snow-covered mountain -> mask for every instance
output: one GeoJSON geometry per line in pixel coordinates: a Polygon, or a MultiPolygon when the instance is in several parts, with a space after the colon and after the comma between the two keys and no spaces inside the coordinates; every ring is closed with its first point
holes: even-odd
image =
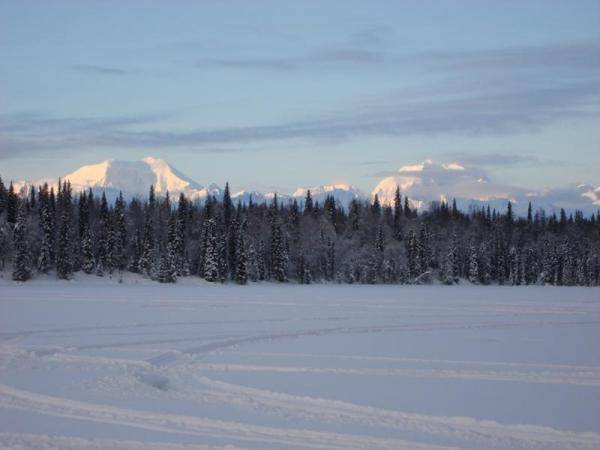
{"type": "Polygon", "coordinates": [[[438,163],[428,159],[421,163],[403,166],[395,173],[382,179],[372,191],[371,197],[377,196],[382,204],[392,205],[396,188],[399,187],[403,196],[407,195],[412,206],[418,208],[425,208],[433,201],[451,201],[456,198],[458,207],[463,210],[484,205],[503,210],[509,200],[513,203],[515,212],[523,215],[526,211],[530,200],[535,208],[543,208],[549,212],[555,212],[562,208],[569,210],[579,209],[586,213],[596,212],[600,206],[600,188],[585,184],[574,185],[560,188],[541,190],[530,190],[492,180],[483,169],[460,164],[456,162],[447,164],[438,163]]]}
{"type": "Polygon", "coordinates": [[[109,160],[96,164],[84,166],[69,174],[65,175],[64,179],[70,182],[75,192],[91,188],[94,190],[121,191],[128,196],[137,195],[141,196],[147,194],[149,186],[153,185],[157,194],[164,194],[168,191],[172,195],[183,193],[192,198],[205,197],[209,191],[217,187],[205,188],[179,172],[163,160],[152,157],[147,157],[140,161],[109,160]]]}
{"type": "MultiPolygon", "coordinates": [[[[83,166],[71,173],[65,175],[61,178],[70,182],[74,193],[90,189],[97,193],[105,192],[109,198],[114,198],[120,191],[127,197],[138,196],[142,197],[148,194],[149,187],[153,185],[157,195],[164,195],[167,191],[172,197],[183,193],[190,199],[203,199],[209,195],[218,197],[222,194],[222,190],[216,183],[205,186],[201,185],[177,170],[166,161],[153,157],[146,157],[139,161],[108,160],[95,164],[83,166]]],[[[37,185],[47,182],[51,186],[56,186],[56,180],[41,180],[30,184],[37,185]]],[[[27,187],[30,183],[21,183],[21,187],[27,187]]]]}
{"type": "MultiPolygon", "coordinates": [[[[532,202],[535,208],[543,208],[550,212],[564,208],[571,211],[578,209],[587,214],[597,211],[600,207],[600,186],[581,184],[545,190],[530,190],[495,181],[481,168],[464,165],[457,162],[445,164],[427,160],[420,163],[403,166],[380,181],[370,194],[372,199],[376,193],[382,204],[392,205],[396,187],[400,187],[402,196],[408,196],[411,205],[416,208],[426,208],[431,201],[451,201],[455,198],[459,208],[466,210],[474,206],[489,205],[493,208],[504,209],[508,200],[514,203],[515,212],[522,214],[526,212],[528,201],[532,202]]],[[[173,199],[183,192],[189,199],[202,201],[208,196],[222,198],[223,188],[216,184],[202,185],[183,174],[165,161],[154,157],[147,157],[139,161],[107,160],[101,163],[84,166],[61,178],[70,181],[75,193],[92,188],[97,193],[105,192],[110,199],[114,199],[120,190],[127,197],[146,197],[150,185],[154,185],[157,195],[163,195],[168,191],[173,199]]],[[[283,204],[294,199],[302,206],[308,190],[310,189],[313,200],[322,204],[328,196],[333,196],[339,206],[347,208],[353,199],[364,200],[369,199],[360,190],[348,184],[330,184],[318,186],[297,188],[292,194],[277,193],[279,201],[283,204]]],[[[271,202],[275,193],[242,190],[231,194],[233,202],[248,203],[251,198],[254,203],[271,202]]],[[[40,180],[34,183],[14,182],[15,188],[25,190],[31,185],[37,186],[46,181],[50,185],[56,185],[56,180],[40,180]]]]}
{"type": "Polygon", "coordinates": [[[332,196],[335,200],[337,205],[347,209],[351,201],[355,199],[362,200],[367,198],[360,190],[348,184],[342,183],[337,184],[325,185],[307,188],[298,188],[292,195],[292,197],[297,199],[300,204],[302,205],[307,194],[308,190],[310,190],[313,201],[322,204],[328,196],[332,196]]]}

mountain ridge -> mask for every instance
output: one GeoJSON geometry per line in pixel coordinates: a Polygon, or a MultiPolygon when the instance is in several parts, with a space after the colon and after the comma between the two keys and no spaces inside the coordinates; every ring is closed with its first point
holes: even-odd
{"type": "MultiPolygon", "coordinates": [[[[587,184],[579,184],[561,188],[532,191],[491,181],[483,170],[456,163],[440,164],[429,159],[420,163],[401,166],[398,170],[380,180],[368,196],[359,189],[347,183],[333,183],[310,187],[298,187],[291,194],[240,190],[230,194],[233,201],[242,203],[271,201],[276,194],[282,203],[296,199],[301,206],[309,190],[314,201],[322,204],[328,196],[333,196],[339,206],[347,209],[353,200],[365,201],[377,197],[382,205],[392,205],[396,188],[400,188],[402,196],[408,196],[411,207],[423,210],[431,201],[446,202],[455,199],[459,208],[463,210],[486,205],[502,210],[508,201],[512,202],[517,213],[524,213],[530,200],[538,208],[543,208],[552,212],[562,208],[570,210],[578,209],[587,213],[596,211],[600,206],[600,187],[587,184]]],[[[203,185],[190,178],[162,159],[150,156],[138,161],[110,159],[94,164],[85,165],[61,178],[70,181],[74,192],[91,189],[96,193],[103,192],[113,200],[121,191],[125,197],[145,197],[152,184],[157,195],[177,196],[182,193],[192,200],[204,201],[208,196],[222,198],[224,188],[214,183],[203,185]]],[[[56,187],[56,181],[40,180],[34,183],[20,182],[14,184],[18,190],[47,183],[56,187]]]]}

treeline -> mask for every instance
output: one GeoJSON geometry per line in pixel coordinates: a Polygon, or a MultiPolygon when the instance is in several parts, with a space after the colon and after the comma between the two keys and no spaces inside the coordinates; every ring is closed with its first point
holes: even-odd
{"type": "Polygon", "coordinates": [[[126,202],[121,194],[113,203],[91,191],[74,194],[68,182],[59,182],[58,193],[46,185],[31,189],[27,195],[17,195],[11,182],[8,190],[0,178],[0,269],[11,272],[13,280],[26,281],[37,273],[55,273],[59,279],[69,279],[77,271],[104,276],[133,272],[163,283],[172,283],[181,277],[196,276],[211,282],[286,281],[308,284],[313,282],[410,284],[440,281],[446,284],[454,284],[465,278],[475,284],[504,284],[515,285],[538,284],[600,286],[600,212],[587,218],[580,212],[547,216],[543,210],[533,211],[530,204],[527,217],[515,217],[510,202],[502,212],[485,208],[467,213],[458,210],[455,203],[432,203],[428,211],[417,213],[398,189],[392,206],[381,206],[376,196],[372,203],[353,201],[347,211],[337,206],[334,197],[327,198],[322,205],[312,199],[309,190],[303,202],[279,203],[277,197],[268,203],[233,204],[227,186],[222,199],[209,198],[202,203],[189,201],[183,194],[174,201],[167,196],[157,198],[151,186],[147,200],[135,199],[126,202]]]}

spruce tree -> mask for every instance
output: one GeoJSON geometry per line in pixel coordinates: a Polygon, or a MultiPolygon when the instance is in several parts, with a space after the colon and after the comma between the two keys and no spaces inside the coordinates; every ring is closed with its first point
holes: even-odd
{"type": "Polygon", "coordinates": [[[360,227],[360,210],[361,206],[357,199],[353,199],[350,204],[349,218],[350,226],[351,230],[354,232],[358,231],[360,227]]]}
{"type": "Polygon", "coordinates": [[[113,214],[112,239],[112,257],[114,267],[120,272],[126,268],[128,264],[127,246],[128,242],[127,227],[125,215],[125,203],[122,192],[119,192],[119,195],[116,201],[113,214]]]}
{"type": "Polygon", "coordinates": [[[513,285],[521,285],[521,267],[520,254],[518,250],[512,245],[509,251],[509,282],[513,285]]]}
{"type": "Polygon", "coordinates": [[[100,220],[98,232],[97,254],[97,270],[96,274],[99,276],[103,276],[105,272],[112,273],[112,231],[109,208],[105,193],[103,191],[100,206],[100,220]]]}
{"type": "Polygon", "coordinates": [[[479,272],[478,257],[477,252],[475,246],[471,244],[469,248],[469,266],[468,277],[470,282],[475,284],[479,283],[479,272]]]}
{"type": "Polygon", "coordinates": [[[158,281],[162,283],[172,283],[176,282],[177,276],[177,265],[176,261],[177,259],[176,236],[177,235],[176,228],[176,217],[172,213],[169,221],[167,242],[161,253],[159,267],[157,277],[158,281]]]}
{"type": "Polygon", "coordinates": [[[266,252],[265,248],[264,241],[260,240],[257,255],[257,263],[259,279],[262,281],[267,279],[267,271],[265,258],[266,252]]]}
{"type": "Polygon", "coordinates": [[[418,277],[422,272],[421,255],[419,243],[414,229],[411,229],[408,238],[405,242],[406,252],[407,256],[407,260],[408,272],[411,279],[418,277]]]}
{"type": "Polygon", "coordinates": [[[237,260],[236,262],[237,256],[238,245],[237,240],[240,234],[240,227],[238,223],[236,218],[233,218],[231,222],[229,227],[226,232],[227,236],[227,267],[229,271],[229,275],[231,280],[236,280],[237,260]]]}
{"type": "Polygon", "coordinates": [[[248,269],[248,277],[251,281],[255,282],[259,280],[259,276],[258,260],[257,253],[253,245],[249,243],[247,255],[248,265],[247,263],[248,269]]]}
{"type": "Polygon", "coordinates": [[[231,199],[229,187],[229,183],[227,181],[226,183],[223,196],[223,203],[222,201],[223,209],[223,215],[225,228],[228,229],[231,223],[232,216],[233,206],[231,199]]]}
{"type": "Polygon", "coordinates": [[[218,280],[223,283],[228,279],[229,271],[227,258],[228,256],[228,252],[227,243],[224,234],[218,234],[217,241],[217,258],[218,276],[218,280]]]}
{"type": "Polygon", "coordinates": [[[241,226],[239,229],[239,235],[237,240],[236,259],[236,266],[235,275],[236,283],[242,285],[247,284],[248,278],[247,258],[244,237],[245,227],[241,226]]]}
{"type": "Polygon", "coordinates": [[[153,278],[155,271],[157,245],[155,241],[155,228],[154,223],[155,203],[154,190],[151,186],[148,204],[146,208],[144,231],[142,240],[141,251],[139,262],[139,270],[142,275],[149,278],[153,278]]]}
{"type": "Polygon", "coordinates": [[[82,264],[81,268],[86,274],[90,274],[94,272],[96,264],[94,254],[93,241],[93,237],[91,231],[89,227],[87,227],[84,232],[82,243],[82,264]]]}
{"type": "Polygon", "coordinates": [[[393,225],[394,234],[394,238],[399,241],[403,240],[402,239],[402,229],[401,224],[403,211],[402,210],[402,205],[401,198],[400,189],[397,185],[394,197],[393,225]]]}
{"type": "Polygon", "coordinates": [[[371,212],[375,220],[379,220],[381,216],[381,205],[379,199],[378,194],[374,194],[373,201],[371,207],[371,212]]]}
{"type": "Polygon", "coordinates": [[[13,233],[14,257],[12,279],[16,281],[27,281],[31,276],[31,259],[27,229],[27,220],[24,206],[18,210],[13,233]]]}
{"type": "Polygon", "coordinates": [[[19,200],[18,196],[15,191],[12,181],[11,180],[9,187],[7,195],[6,206],[7,213],[6,217],[8,223],[15,225],[19,208],[19,200]]]}
{"type": "Polygon", "coordinates": [[[216,233],[216,225],[214,219],[208,219],[206,230],[203,269],[203,276],[205,280],[212,282],[218,281],[219,277],[219,268],[218,259],[219,259],[217,238],[216,233]]]}
{"type": "Polygon", "coordinates": [[[71,226],[71,216],[72,212],[71,197],[71,188],[69,182],[64,182],[62,187],[59,192],[59,201],[61,212],[56,258],[56,271],[58,279],[70,279],[73,271],[73,236],[71,226]]]}
{"type": "Polygon", "coordinates": [[[446,253],[444,259],[442,266],[442,281],[444,284],[451,285],[457,283],[459,279],[458,276],[458,261],[456,235],[453,235],[450,240],[450,242],[446,253]]]}
{"type": "Polygon", "coordinates": [[[304,202],[304,215],[311,215],[313,211],[313,202],[310,189],[309,191],[308,189],[306,195],[304,202]]]}
{"type": "Polygon", "coordinates": [[[57,258],[56,265],[57,277],[60,279],[70,279],[73,271],[72,260],[73,255],[70,228],[70,220],[68,211],[65,209],[62,214],[60,222],[60,226],[57,246],[57,258]]]}
{"type": "Polygon", "coordinates": [[[271,227],[271,272],[272,276],[276,281],[281,282],[287,281],[287,257],[285,250],[281,228],[280,224],[275,221],[271,227]]]}
{"type": "Polygon", "coordinates": [[[478,263],[479,277],[479,281],[484,285],[490,284],[491,280],[491,275],[490,256],[488,247],[485,242],[482,242],[479,247],[479,251],[478,254],[479,258],[478,263]]]}
{"type": "Polygon", "coordinates": [[[180,276],[185,276],[189,275],[189,265],[186,256],[186,234],[188,210],[188,202],[183,193],[181,193],[179,199],[177,211],[176,236],[175,242],[177,275],[180,276]]]}
{"type": "Polygon", "coordinates": [[[7,206],[7,200],[8,192],[0,175],[0,217],[5,210],[7,206]]]}
{"type": "Polygon", "coordinates": [[[38,258],[38,270],[42,273],[48,273],[51,269],[53,265],[53,255],[54,235],[53,222],[49,205],[46,197],[42,197],[40,213],[40,220],[39,222],[41,230],[42,238],[39,257],[38,258]]]}

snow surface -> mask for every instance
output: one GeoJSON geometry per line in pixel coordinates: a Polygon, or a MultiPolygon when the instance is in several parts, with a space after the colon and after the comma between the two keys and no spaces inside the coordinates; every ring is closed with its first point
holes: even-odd
{"type": "Polygon", "coordinates": [[[196,279],[182,279],[175,285],[161,285],[131,276],[122,281],[79,275],[70,283],[42,277],[20,285],[0,278],[0,448],[100,449],[285,448],[369,449],[469,448],[600,449],[600,290],[596,288],[433,286],[366,286],[253,284],[246,287],[211,285],[196,279]]]}

